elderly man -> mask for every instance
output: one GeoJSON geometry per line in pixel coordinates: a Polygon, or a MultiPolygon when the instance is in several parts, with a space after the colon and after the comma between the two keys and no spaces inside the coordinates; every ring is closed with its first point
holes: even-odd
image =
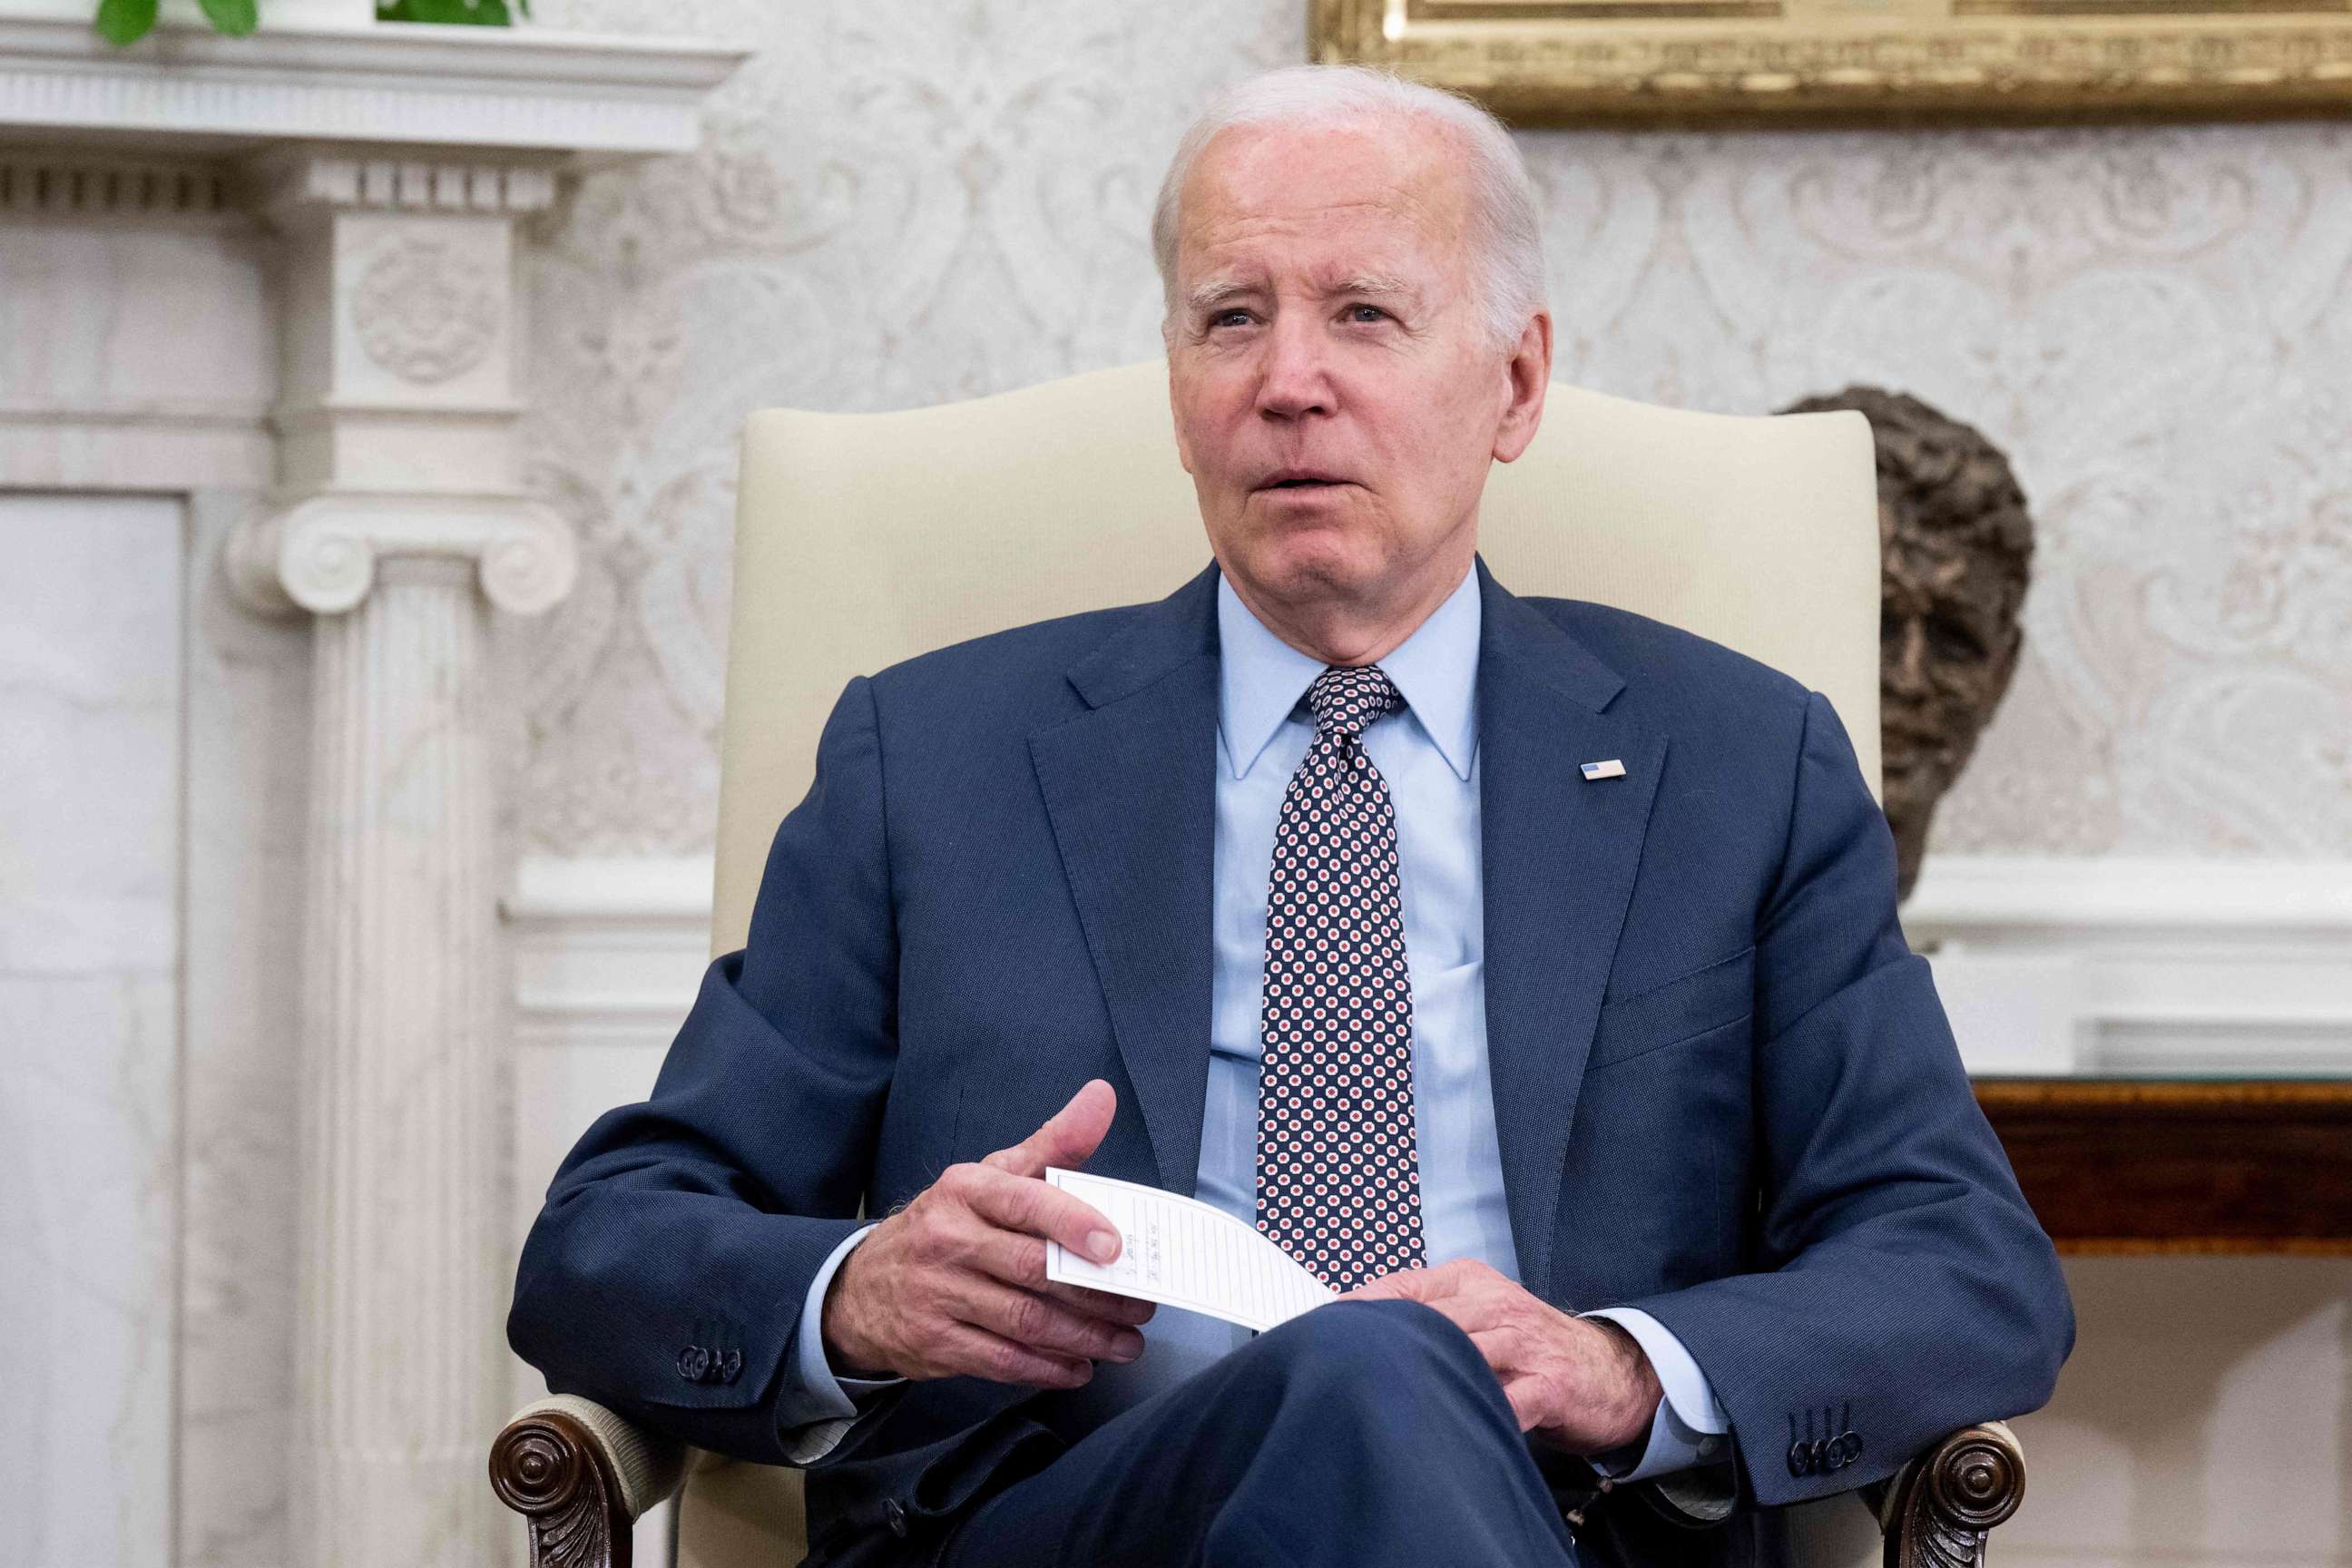
{"type": "Polygon", "coordinates": [[[1508,135],[1472,105],[1368,72],[1302,68],[1246,82],[1211,110],[1178,149],[1155,219],[1177,446],[1196,486],[1214,563],[1164,601],[1020,627],[852,680],[823,732],[813,788],[776,834],[745,950],[715,963],[649,1100],[600,1120],[561,1170],[522,1258],[509,1336],[549,1378],[701,1446],[807,1468],[814,1562],[884,1564],[1746,1563],[1785,1554],[1776,1506],[1873,1480],[1953,1426],[2039,1405],[2072,1340],[2057,1266],[1969,1093],[1927,973],[1895,924],[1893,846],[1834,712],[1816,693],[1719,647],[1623,612],[1508,595],[1475,554],[1484,477],[1524,450],[1540,418],[1553,342],[1530,190],[1508,135]],[[1046,1279],[1046,1241],[1103,1258],[1119,1237],[1044,1171],[1079,1165],[1196,1195],[1255,1226],[1346,1296],[1263,1335],[1046,1279]]]}

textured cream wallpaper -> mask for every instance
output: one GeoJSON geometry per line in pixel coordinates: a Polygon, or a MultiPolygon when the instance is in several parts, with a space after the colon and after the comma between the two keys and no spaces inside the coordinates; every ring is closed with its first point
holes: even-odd
{"type": "MultiPolygon", "coordinates": [[[[1980,426],[2011,452],[2042,527],[2025,660],[2002,713],[1937,824],[1936,849],[2297,857],[2352,855],[2352,127],[2322,124],[1944,132],[1529,133],[1523,140],[1544,195],[1561,379],[1667,403],[1752,413],[1861,380],[1914,393],[1980,426]]],[[[736,426],[751,407],[891,408],[972,395],[1157,353],[1157,293],[1144,236],[1150,194],[1180,126],[1214,85],[1305,53],[1302,0],[539,0],[544,24],[697,32],[755,41],[761,51],[717,100],[699,155],[592,179],[545,226],[533,269],[531,482],[579,526],[588,562],[576,598],[549,622],[516,632],[530,676],[522,836],[533,852],[688,854],[709,847],[713,818],[736,426]]]]}

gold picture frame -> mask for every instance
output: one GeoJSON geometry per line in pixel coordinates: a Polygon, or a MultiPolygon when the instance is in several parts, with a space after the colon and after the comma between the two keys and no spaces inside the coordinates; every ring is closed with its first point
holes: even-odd
{"type": "Polygon", "coordinates": [[[2352,0],[1312,0],[1309,52],[1318,61],[1374,65],[1471,95],[1517,124],[1849,122],[2252,118],[2352,110],[2352,0]]]}

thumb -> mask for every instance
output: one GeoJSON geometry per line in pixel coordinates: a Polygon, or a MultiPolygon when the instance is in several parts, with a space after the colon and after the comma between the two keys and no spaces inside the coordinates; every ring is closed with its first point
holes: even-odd
{"type": "Polygon", "coordinates": [[[1063,1108],[1020,1144],[988,1156],[982,1163],[1020,1175],[1039,1176],[1050,1166],[1076,1167],[1090,1157],[1110,1129],[1117,1108],[1116,1092],[1107,1081],[1097,1078],[1085,1084],[1063,1108]]]}

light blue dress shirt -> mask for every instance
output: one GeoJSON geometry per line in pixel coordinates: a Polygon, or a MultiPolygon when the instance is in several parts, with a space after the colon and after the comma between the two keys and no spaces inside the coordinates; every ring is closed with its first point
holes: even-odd
{"type": "MultiPolygon", "coordinates": [[[[1508,1222],[1488,1070],[1483,965],[1483,894],[1475,681],[1482,609],[1475,570],[1401,646],[1379,662],[1408,705],[1368,727],[1360,742],[1390,788],[1397,820],[1402,920],[1413,1006],[1412,1054],[1424,1235],[1429,1265],[1476,1258],[1516,1281],[1518,1267],[1508,1222]]],[[[1211,1052],[1195,1196],[1247,1223],[1254,1222],[1262,996],[1270,860],[1282,799],[1314,736],[1305,694],[1327,666],[1282,641],[1255,618],[1221,574],[1218,583],[1221,690],[1216,805],[1211,1052]]],[[[1678,1340],[1646,1312],[1601,1309],[1642,1344],[1665,1391],[1646,1445],[1606,1457],[1610,1471],[1628,1482],[1684,1468],[1718,1456],[1728,1424],[1706,1378],[1678,1340]]],[[[1078,1400],[1111,1414],[1198,1372],[1244,1342],[1248,1331],[1195,1313],[1165,1309],[1143,1328],[1146,1352],[1133,1363],[1101,1363],[1078,1400]]],[[[803,1304],[794,1383],[782,1402],[784,1425],[853,1416],[858,1397],[894,1383],[835,1378],[824,1362],[820,1324],[824,1294],[841,1260],[867,1231],[845,1239],[819,1272],[803,1304]]]]}

